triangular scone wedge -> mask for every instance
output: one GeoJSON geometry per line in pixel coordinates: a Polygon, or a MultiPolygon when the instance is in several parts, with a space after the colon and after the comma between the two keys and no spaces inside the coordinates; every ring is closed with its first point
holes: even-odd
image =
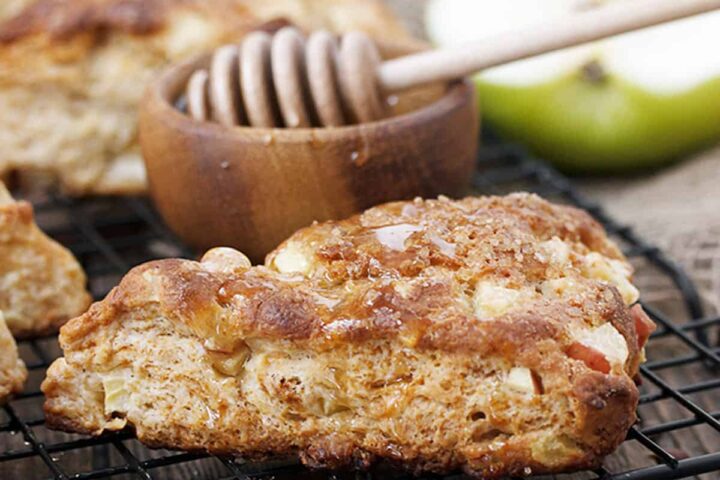
{"type": "Polygon", "coordinates": [[[32,205],[24,201],[14,201],[4,185],[0,181],[0,308],[4,313],[8,327],[15,337],[22,338],[54,332],[67,320],[84,312],[92,301],[86,289],[86,277],[80,265],[69,251],[43,233],[35,223],[32,205]]]}
{"type": "Polygon", "coordinates": [[[27,371],[25,365],[18,355],[17,347],[13,337],[8,329],[1,310],[0,310],[0,404],[4,403],[8,396],[12,394],[21,392],[27,376],[27,371]]]}
{"type": "Polygon", "coordinates": [[[638,293],[629,282],[631,268],[597,223],[580,210],[552,205],[535,196],[520,194],[506,197],[471,198],[454,202],[446,199],[386,204],[345,221],[314,225],[295,234],[268,257],[265,266],[252,267],[242,254],[232,249],[211,249],[200,262],[185,260],[156,261],[133,269],[107,297],[61,329],[60,342],[66,356],[53,363],[43,384],[47,422],[51,427],[93,434],[132,426],[142,442],[152,446],[259,457],[297,453],[305,464],[316,467],[364,467],[381,460],[418,472],[447,472],[460,469],[484,479],[592,467],[621,443],[635,419],[638,392],[632,378],[637,373],[645,338],[652,324],[633,303],[638,293]]]}

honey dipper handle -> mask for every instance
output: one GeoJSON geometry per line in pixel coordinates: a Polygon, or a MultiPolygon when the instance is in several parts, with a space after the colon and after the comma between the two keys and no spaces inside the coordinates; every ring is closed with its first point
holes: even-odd
{"type": "Polygon", "coordinates": [[[521,31],[504,33],[482,41],[455,47],[429,51],[384,62],[378,67],[377,76],[381,88],[386,91],[396,91],[423,84],[454,79],[491,67],[627,32],[710,11],[720,8],[720,0],[640,0],[631,2],[614,2],[609,5],[579,12],[521,31]]]}

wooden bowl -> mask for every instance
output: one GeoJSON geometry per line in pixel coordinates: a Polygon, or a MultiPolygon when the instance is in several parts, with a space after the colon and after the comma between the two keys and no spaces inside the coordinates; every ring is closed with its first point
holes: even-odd
{"type": "Polygon", "coordinates": [[[169,226],[184,240],[195,247],[232,246],[242,251],[255,262],[260,262],[266,254],[296,230],[313,222],[346,217],[374,205],[393,200],[445,195],[458,196],[465,192],[474,170],[478,143],[478,118],[473,86],[465,81],[402,96],[399,103],[402,113],[382,121],[339,128],[297,129],[265,129],[245,127],[225,127],[215,123],[194,121],[174,106],[192,72],[209,61],[208,55],[168,69],[148,89],[141,108],[140,123],[140,140],[149,178],[151,194],[159,211],[169,226]]]}

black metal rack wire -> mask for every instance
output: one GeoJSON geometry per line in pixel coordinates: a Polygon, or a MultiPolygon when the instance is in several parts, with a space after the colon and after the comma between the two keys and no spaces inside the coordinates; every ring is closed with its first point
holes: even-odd
{"type": "MultiPolygon", "coordinates": [[[[638,237],[632,229],[613,220],[600,207],[581,196],[562,175],[516,146],[500,144],[482,149],[474,186],[479,193],[490,194],[519,190],[536,192],[551,200],[574,204],[587,210],[598,219],[620,244],[631,261],[656,270],[676,287],[687,315],[669,314],[652,305],[644,305],[659,327],[647,346],[649,361],[641,369],[643,380],[639,411],[641,421],[630,430],[626,443],[596,471],[561,478],[590,478],[636,480],[655,480],[688,478],[703,474],[701,478],[720,478],[720,348],[709,341],[717,337],[720,317],[705,317],[698,294],[689,278],[659,249],[638,237]]],[[[54,336],[20,343],[20,350],[31,374],[26,390],[0,409],[0,478],[84,479],[107,478],[213,478],[242,479],[299,478],[380,478],[380,473],[350,473],[337,475],[308,471],[293,461],[282,460],[257,464],[200,454],[145,449],[126,431],[95,438],[54,432],[45,428],[39,384],[52,360],[61,354],[54,336]]],[[[148,202],[135,198],[114,198],[75,200],[59,197],[50,197],[35,203],[38,221],[42,228],[74,252],[87,271],[91,290],[96,298],[102,298],[130,267],[145,261],[172,256],[194,257],[194,252],[184,247],[163,225],[148,202]]]]}

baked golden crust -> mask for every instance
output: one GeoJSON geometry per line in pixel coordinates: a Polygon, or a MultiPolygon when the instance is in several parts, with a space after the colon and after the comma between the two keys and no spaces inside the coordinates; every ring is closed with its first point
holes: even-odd
{"type": "Polygon", "coordinates": [[[162,260],[134,268],[106,298],[62,328],[60,340],[66,356],[53,364],[43,385],[47,422],[56,428],[95,434],[132,425],[140,440],[150,445],[244,455],[297,454],[308,465],[318,467],[367,466],[383,460],[417,472],[446,472],[459,469],[484,479],[595,466],[622,441],[634,419],[638,393],[632,380],[643,354],[629,306],[638,294],[629,282],[631,268],[597,223],[580,210],[549,204],[535,195],[519,194],[509,196],[400,202],[379,206],[348,220],[315,225],[298,232],[267,257],[264,266],[251,267],[245,256],[231,249],[213,249],[200,261],[162,260]]]}
{"type": "Polygon", "coordinates": [[[69,251],[45,235],[35,223],[32,206],[24,201],[14,201],[0,181],[0,306],[10,331],[18,338],[30,337],[54,332],[69,319],[83,313],[92,301],[85,287],[86,277],[80,265],[69,251]]]}
{"type": "Polygon", "coordinates": [[[73,194],[132,194],[146,192],[146,179],[137,139],[137,108],[145,87],[159,70],[190,55],[210,50],[222,44],[237,41],[246,33],[280,17],[309,30],[321,27],[337,31],[360,29],[388,41],[406,41],[410,38],[391,14],[376,0],[39,0],[0,25],[0,141],[4,148],[0,160],[0,176],[11,171],[29,172],[42,171],[56,177],[62,188],[73,194]]]}
{"type": "Polygon", "coordinates": [[[27,376],[27,371],[23,362],[18,356],[17,346],[5,322],[2,312],[0,310],[0,404],[4,403],[8,396],[12,394],[21,392],[27,376]]]}

